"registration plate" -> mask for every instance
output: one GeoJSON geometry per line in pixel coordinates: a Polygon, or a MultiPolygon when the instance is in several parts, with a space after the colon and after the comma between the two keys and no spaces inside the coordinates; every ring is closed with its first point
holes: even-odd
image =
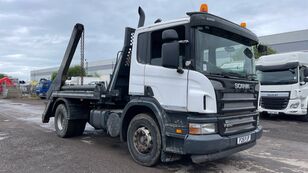
{"type": "Polygon", "coordinates": [[[238,137],[237,140],[237,144],[241,144],[249,142],[251,139],[251,135],[247,135],[247,136],[238,137]]]}
{"type": "Polygon", "coordinates": [[[275,114],[275,115],[279,114],[279,112],[269,111],[268,110],[268,114],[275,114]]]}

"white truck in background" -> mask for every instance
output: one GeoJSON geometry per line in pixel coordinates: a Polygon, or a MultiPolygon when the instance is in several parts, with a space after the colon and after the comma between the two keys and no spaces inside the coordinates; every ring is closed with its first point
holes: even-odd
{"type": "Polygon", "coordinates": [[[308,52],[289,52],[291,53],[286,53],[263,56],[256,62],[257,68],[257,74],[261,84],[260,89],[260,93],[259,112],[263,115],[280,115],[278,114],[297,115],[302,116],[303,120],[308,121],[307,107],[308,99],[308,52]]]}

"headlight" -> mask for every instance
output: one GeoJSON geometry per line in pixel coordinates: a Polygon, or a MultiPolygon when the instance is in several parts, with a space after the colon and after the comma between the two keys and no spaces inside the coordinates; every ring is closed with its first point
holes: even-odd
{"type": "Polygon", "coordinates": [[[290,108],[294,109],[298,108],[298,107],[300,103],[298,102],[296,103],[294,103],[290,105],[290,108]]]}
{"type": "Polygon", "coordinates": [[[217,132],[216,128],[216,124],[214,123],[196,124],[198,123],[189,123],[189,134],[198,135],[208,134],[212,134],[217,132]]]}

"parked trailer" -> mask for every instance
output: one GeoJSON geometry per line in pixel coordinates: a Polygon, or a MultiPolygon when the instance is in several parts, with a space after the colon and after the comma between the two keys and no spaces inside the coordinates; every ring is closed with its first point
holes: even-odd
{"type": "Polygon", "coordinates": [[[193,162],[198,163],[218,159],[249,148],[255,145],[262,133],[257,111],[258,101],[258,81],[253,78],[254,68],[252,46],[258,46],[259,51],[265,48],[258,44],[257,36],[249,30],[231,22],[206,12],[206,5],[202,5],[201,11],[188,13],[186,18],[166,22],[156,21],[154,25],[144,26],[145,15],[142,9],[138,10],[140,17],[137,29],[126,27],[125,31],[124,46],[120,52],[110,81],[107,87],[99,84],[92,86],[63,86],[63,82],[84,28],[83,24],[76,24],[74,28],[60,68],[47,94],[48,102],[42,117],[43,123],[48,123],[51,117],[55,117],[55,127],[57,135],[61,137],[69,137],[82,135],[87,122],[97,129],[105,129],[111,137],[119,136],[123,142],[127,142],[129,151],[133,159],[141,165],[150,166],[154,165],[160,160],[164,162],[173,161],[179,159],[184,155],[190,155],[193,162]],[[232,63],[234,58],[237,62],[241,61],[243,65],[235,70],[223,64],[232,63]]]}

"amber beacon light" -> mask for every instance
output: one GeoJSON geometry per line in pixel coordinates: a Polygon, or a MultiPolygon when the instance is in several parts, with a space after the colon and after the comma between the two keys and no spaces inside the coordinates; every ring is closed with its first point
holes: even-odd
{"type": "Polygon", "coordinates": [[[206,4],[201,4],[200,8],[200,12],[206,12],[207,14],[208,10],[208,5],[206,4]]]}
{"type": "Polygon", "coordinates": [[[242,22],[240,25],[241,27],[246,28],[247,26],[246,22],[242,22]]]}

